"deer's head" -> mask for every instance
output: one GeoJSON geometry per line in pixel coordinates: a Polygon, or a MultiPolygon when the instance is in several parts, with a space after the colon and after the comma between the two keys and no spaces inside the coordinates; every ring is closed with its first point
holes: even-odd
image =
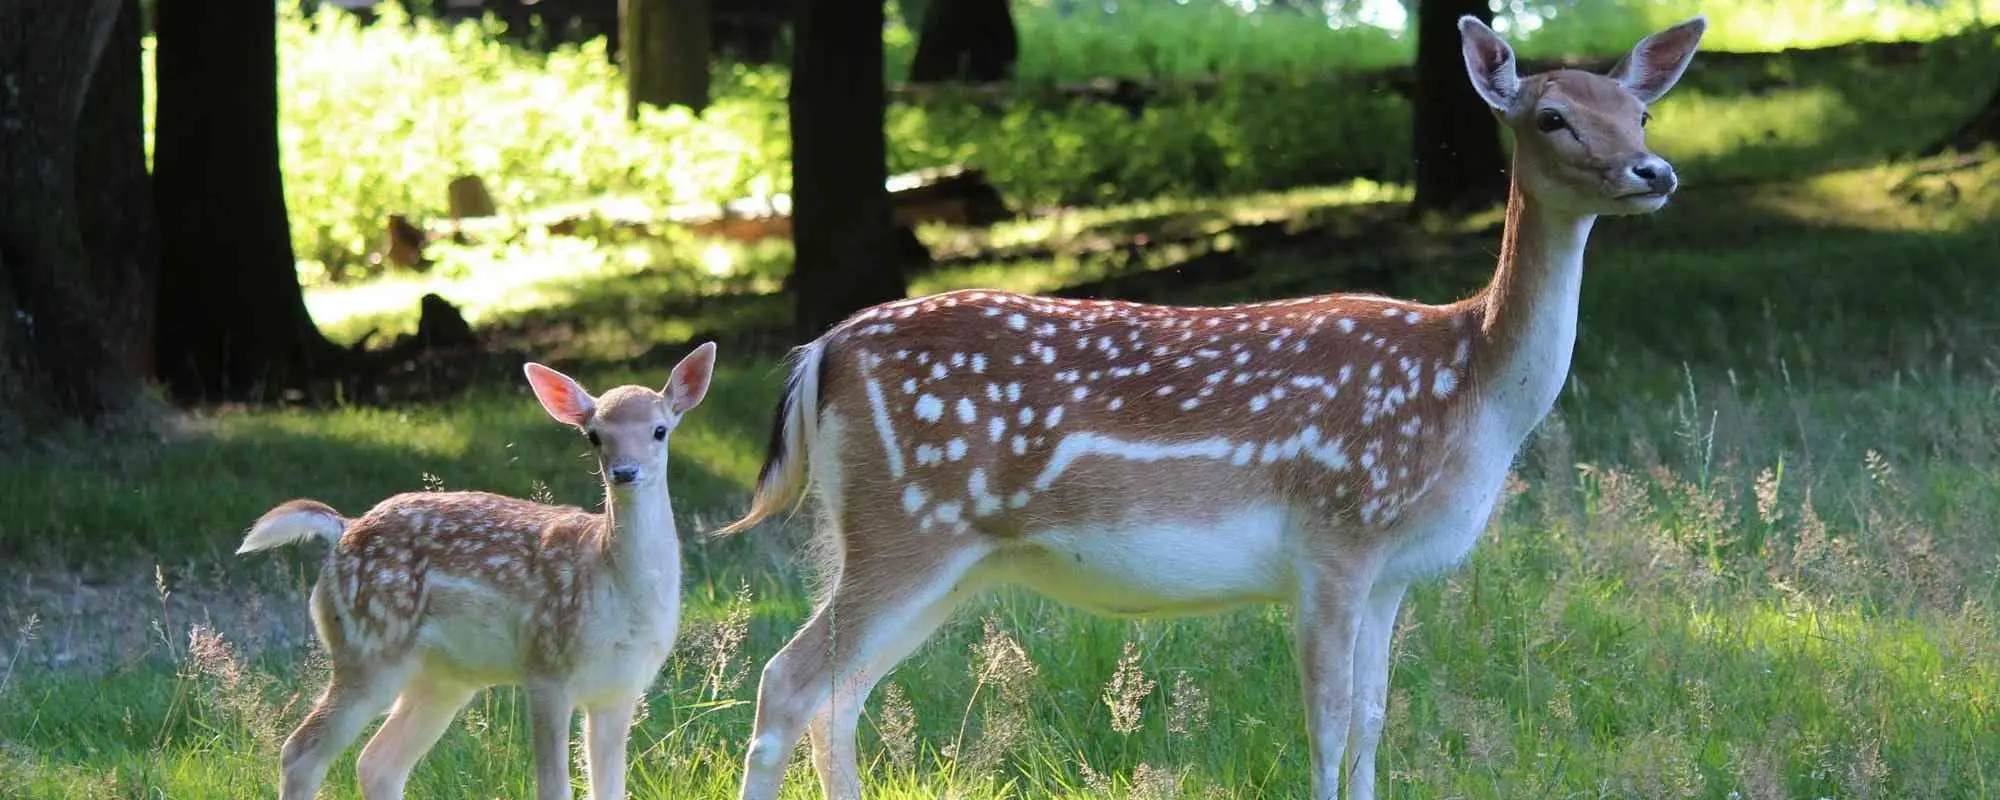
{"type": "Polygon", "coordinates": [[[685,414],[700,403],[707,391],[715,362],[716,345],[704,342],[675,366],[663,391],[633,385],[619,386],[595,398],[574,379],[533,361],[524,365],[524,371],[541,406],[555,419],[575,426],[588,435],[606,485],[615,491],[628,490],[665,479],[669,436],[685,414]]]}
{"type": "Polygon", "coordinates": [[[1463,56],[1474,88],[1516,138],[1515,169],[1523,191],[1538,201],[1582,213],[1612,215],[1648,213],[1662,208],[1679,184],[1672,166],[1647,148],[1644,133],[1649,108],[1677,82],[1692,59],[1707,23],[1701,15],[1646,37],[1605,76],[1566,68],[1523,78],[1518,75],[1513,50],[1492,29],[1471,15],[1460,19],[1463,56]]]}

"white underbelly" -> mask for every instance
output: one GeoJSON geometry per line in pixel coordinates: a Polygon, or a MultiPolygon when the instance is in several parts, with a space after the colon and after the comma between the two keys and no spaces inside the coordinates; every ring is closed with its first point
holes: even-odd
{"type": "Polygon", "coordinates": [[[1200,523],[1134,523],[1100,528],[1037,531],[1006,547],[998,560],[1006,578],[1065,603],[1106,615],[1159,617],[1210,614],[1246,605],[1288,600],[1295,585],[1294,554],[1283,507],[1262,504],[1241,508],[1200,523]]]}
{"type": "Polygon", "coordinates": [[[528,649],[529,611],[516,599],[482,582],[433,574],[429,580],[430,610],[417,632],[417,644],[428,670],[441,670],[460,682],[482,684],[519,682],[523,677],[523,658],[528,649]]]}
{"type": "MultiPolygon", "coordinates": [[[[525,662],[534,643],[530,617],[532,609],[478,581],[433,576],[430,612],[418,630],[417,643],[426,673],[467,685],[518,684],[525,679],[525,662]]],[[[573,621],[571,669],[564,677],[573,699],[587,706],[595,700],[620,698],[647,687],[670,652],[677,634],[678,596],[670,592],[656,601],[660,607],[641,613],[605,593],[589,597],[580,618],[573,621]]]]}

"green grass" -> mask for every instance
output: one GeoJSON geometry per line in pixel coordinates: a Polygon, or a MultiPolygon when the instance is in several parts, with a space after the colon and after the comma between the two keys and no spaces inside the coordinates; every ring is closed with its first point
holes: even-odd
{"type": "MultiPolygon", "coordinates": [[[[1662,214],[1601,222],[1593,240],[1572,383],[1519,460],[1504,514],[1463,568],[1414,588],[1401,620],[1381,767],[1389,797],[2000,798],[2000,545],[1990,522],[2000,516],[2000,274],[2000,162],[1945,169],[1900,158],[1962,118],[2000,65],[1989,42],[1940,42],[1920,64],[1892,68],[1780,61],[1757,73],[1696,69],[1658,112],[1651,137],[1688,183],[1662,214]]],[[[324,681],[324,664],[296,645],[318,551],[231,556],[247,523],[277,501],[312,495],[353,514],[390,493],[442,484],[595,505],[599,493],[581,441],[538,409],[509,364],[450,402],[394,408],[206,409],[152,440],[58,435],[0,470],[0,797],[263,797],[273,793],[277,745],[324,681]]],[[[1239,73],[1393,61],[1406,44],[1264,15],[1253,25],[1209,6],[1127,5],[1134,17],[1053,20],[1046,5],[1021,4],[1025,72],[1035,77],[1238,72],[1217,100],[1170,100],[1139,119],[1021,99],[990,115],[951,105],[892,113],[897,168],[964,160],[984,166],[1018,203],[1109,202],[982,230],[921,230],[940,258],[1045,249],[1053,258],[958,262],[915,276],[915,292],[987,284],[1042,291],[1113,277],[1130,298],[1210,303],[1356,288],[1442,301],[1464,295],[1490,274],[1496,217],[1401,223],[1405,109],[1397,99],[1340,97],[1319,84],[1251,81],[1239,73]],[[1161,281],[1174,258],[1227,249],[1251,269],[1191,288],[1161,281]],[[1324,241],[1273,250],[1229,230],[1256,221],[1315,226],[1324,241]],[[1184,242],[1133,264],[1117,247],[1137,233],[1184,242]]],[[[1274,607],[1177,622],[1099,619],[1017,592],[970,607],[893,677],[862,725],[872,797],[1298,797],[1306,788],[1306,750],[1286,612],[1274,607]],[[1119,676],[1150,691],[1113,699],[1140,711],[1137,730],[1120,732],[1105,694],[1119,676]]],[[[782,74],[731,68],[709,121],[657,114],[635,129],[618,124],[612,71],[586,46],[539,57],[488,44],[476,29],[321,27],[285,20],[288,197],[310,278],[359,252],[389,209],[435,214],[456,170],[491,171],[506,208],[615,196],[655,206],[783,187],[782,74]]],[[[531,230],[511,240],[434,248],[431,274],[316,286],[307,302],[337,339],[408,330],[420,291],[459,301],[489,336],[603,386],[660,382],[692,337],[782,325],[784,252],[603,231],[573,239],[531,230]]],[[[632,740],[634,797],[732,797],[760,667],[808,613],[795,528],[718,541],[703,535],[743,505],[781,378],[774,352],[725,349],[711,396],[675,436],[671,474],[689,567],[685,633],[632,740]]],[[[481,694],[418,771],[411,796],[525,796],[529,783],[526,712],[515,689],[481,694]]],[[[1709,4],[1712,47],[1740,49],[1935,34],[1967,9],[1881,11],[1875,31],[1833,6],[1746,3],[1709,4]]],[[[1685,14],[1677,3],[1631,13],[1588,0],[1521,39],[1526,55],[1593,51],[1685,14]]],[[[328,781],[329,797],[356,797],[350,750],[328,781]]],[[[817,796],[802,761],[786,796],[817,796]]]]}
{"type": "MultiPolygon", "coordinates": [[[[1463,568],[1415,589],[1401,622],[1382,765],[1391,797],[1994,797],[2000,793],[2000,640],[1991,614],[2000,601],[2000,448],[1991,252],[2000,245],[2000,165],[1989,163],[1905,182],[1915,165],[1867,167],[1784,184],[1690,190],[1659,216],[1601,222],[1593,243],[1575,380],[1522,457],[1504,516],[1463,568]]],[[[863,731],[871,778],[887,797],[1295,797],[1306,787],[1304,740],[1285,612],[1272,608],[1183,622],[1103,620],[1014,592],[970,608],[892,679],[902,700],[876,698],[863,731]],[[1116,731],[1105,695],[1131,645],[1126,685],[1148,685],[1135,732],[1116,731]],[[996,657],[1021,679],[975,687],[996,657]]],[[[558,500],[591,505],[596,492],[575,436],[544,417],[509,373],[446,405],[409,408],[209,412],[165,442],[68,443],[0,466],[0,543],[10,563],[74,563],[142,585],[150,563],[163,563],[169,592],[216,584],[296,616],[318,557],[310,552],[240,559],[227,555],[249,519],[292,495],[318,496],[350,511],[425,482],[529,494],[543,481],[558,500]]],[[[34,640],[10,639],[29,665],[0,669],[0,795],[33,797],[268,796],[279,742],[323,677],[297,649],[228,659],[212,640],[190,656],[188,612],[150,606],[142,592],[119,624],[158,623],[149,644],[100,669],[45,672],[35,658],[80,636],[51,622],[34,640]]],[[[690,565],[688,632],[633,740],[635,797],[729,797],[749,724],[756,670],[806,614],[795,530],[717,541],[701,535],[743,502],[778,381],[776,362],[726,351],[713,395],[676,436],[672,474],[690,565]]],[[[1441,300],[1477,285],[1496,242],[1472,220],[1458,227],[1407,230],[1362,253],[1258,254],[1255,273],[1176,297],[1200,302],[1332,289],[1372,263],[1419,264],[1370,287],[1441,300]]],[[[416,795],[522,796],[529,782],[525,714],[516,691],[501,689],[479,697],[417,774],[416,795]]],[[[555,337],[548,342],[589,385],[659,380],[679,350],[641,347],[674,334],[642,325],[673,300],[626,295],[627,276],[576,286],[579,303],[618,302],[621,316],[544,308],[541,324],[565,314],[574,341],[630,341],[631,359],[555,337]]],[[[1372,196],[1349,190],[1137,207],[994,231],[988,245],[1056,240],[1167,215],[1191,227],[1285,213],[1362,214],[1372,196]]],[[[331,797],[355,797],[350,754],[329,781],[331,797]]],[[[0,603],[0,620],[21,627],[31,609],[0,603]]],[[[815,796],[802,762],[787,797],[815,796]]]]}

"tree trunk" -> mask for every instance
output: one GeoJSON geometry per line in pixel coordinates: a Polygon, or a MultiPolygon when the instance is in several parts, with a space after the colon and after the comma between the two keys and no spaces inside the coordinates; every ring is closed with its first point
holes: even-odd
{"type": "Polygon", "coordinates": [[[1935,155],[1949,150],[1972,151],[1987,143],[2000,143],[2000,85],[1994,91],[1979,110],[1963,125],[1951,135],[1926,149],[1925,155],[1935,155]]]}
{"type": "Polygon", "coordinates": [[[951,81],[995,82],[1007,79],[1012,73],[1018,54],[1018,36],[1010,13],[1009,0],[931,0],[922,6],[920,35],[910,70],[910,82],[931,83],[951,81]]]}
{"type": "Polygon", "coordinates": [[[789,98],[793,175],[793,232],[796,256],[792,285],[797,294],[797,324],[806,337],[816,336],[852,312],[879,302],[903,297],[906,291],[903,268],[894,251],[886,176],[883,4],[877,0],[799,0],[796,7],[793,75],[789,98]]]}
{"type": "Polygon", "coordinates": [[[140,46],[144,21],[139,0],[123,0],[110,40],[82,109],[80,152],[92,154],[77,163],[82,235],[89,253],[90,277],[104,308],[107,333],[134,375],[153,374],[153,308],[158,259],[158,244],[144,143],[144,83],[140,46]]]}
{"type": "Polygon", "coordinates": [[[621,0],[622,56],[626,74],[628,118],[637,120],[641,103],[660,107],[686,105],[699,115],[709,103],[711,42],[711,0],[621,0]]]}
{"type": "Polygon", "coordinates": [[[1413,135],[1416,181],[1412,212],[1477,210],[1504,201],[1508,191],[1507,165],[1501,149],[1498,126],[1493,113],[1472,87],[1466,74],[1457,19],[1469,13],[1490,24],[1494,16],[1487,0],[1419,0],[1416,22],[1418,36],[1413,135]]]}
{"type": "MultiPolygon", "coordinates": [[[[78,199],[86,194],[97,201],[97,187],[78,187],[78,146],[85,105],[120,12],[121,0],[68,0],[56,3],[24,2],[0,3],[0,136],[0,281],[0,436],[11,438],[63,417],[93,422],[134,410],[142,400],[143,377],[122,359],[105,306],[92,285],[91,248],[86,246],[78,199]]],[[[138,39],[118,42],[118,58],[136,58],[138,39]]]]}
{"type": "Polygon", "coordinates": [[[181,400],[270,398],[282,389],[304,385],[339,352],[316,329],[304,305],[291,246],[279,161],[278,128],[276,4],[216,0],[172,0],[158,5],[154,182],[162,258],[156,321],[156,365],[172,392],[181,400]]]}

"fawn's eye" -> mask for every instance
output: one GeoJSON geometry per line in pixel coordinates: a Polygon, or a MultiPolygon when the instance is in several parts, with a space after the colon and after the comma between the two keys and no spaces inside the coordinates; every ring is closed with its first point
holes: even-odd
{"type": "Polygon", "coordinates": [[[1542,109],[1537,113],[1536,122],[1537,128],[1543,132],[1554,132],[1567,127],[1567,122],[1561,113],[1553,109],[1542,109]]]}
{"type": "Polygon", "coordinates": [[[1642,128],[1647,126],[1652,118],[1649,112],[1642,111],[1640,122],[1642,128]]]}
{"type": "Polygon", "coordinates": [[[601,446],[601,441],[599,435],[595,430],[589,430],[587,433],[587,439],[593,447],[601,446]]]}
{"type": "Polygon", "coordinates": [[[653,433],[653,436],[656,441],[663,441],[666,437],[668,432],[666,426],[662,425],[657,425],[653,433]]]}

